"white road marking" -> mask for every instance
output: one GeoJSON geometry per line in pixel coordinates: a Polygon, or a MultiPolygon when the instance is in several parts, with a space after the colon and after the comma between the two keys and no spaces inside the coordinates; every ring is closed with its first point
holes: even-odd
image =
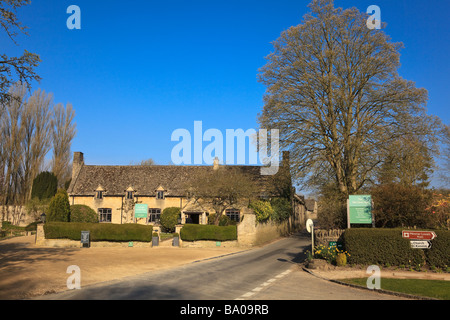
{"type": "Polygon", "coordinates": [[[293,271],[289,269],[282,273],[278,275],[271,279],[270,279],[263,283],[259,286],[235,299],[236,300],[245,300],[245,298],[248,298],[252,296],[263,289],[263,287],[265,287],[269,285],[279,279],[280,279],[293,271]]]}

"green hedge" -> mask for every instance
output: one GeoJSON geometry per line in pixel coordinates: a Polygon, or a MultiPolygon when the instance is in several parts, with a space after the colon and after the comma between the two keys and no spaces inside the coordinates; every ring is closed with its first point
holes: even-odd
{"type": "Polygon", "coordinates": [[[410,246],[410,240],[402,238],[402,229],[371,229],[362,228],[358,229],[347,229],[342,236],[345,248],[350,255],[349,259],[349,263],[368,265],[375,264],[375,265],[412,266],[424,265],[426,263],[431,266],[440,267],[445,267],[449,265],[450,253],[450,249],[448,246],[450,239],[450,231],[441,230],[435,231],[438,237],[433,240],[431,249],[412,249],[410,246]]]}
{"type": "Polygon", "coordinates": [[[185,224],[181,230],[180,235],[182,240],[186,241],[209,240],[218,241],[222,241],[237,240],[237,226],[223,226],[207,225],[185,224]]]}
{"type": "Polygon", "coordinates": [[[90,231],[90,241],[106,241],[119,242],[134,241],[151,242],[152,238],[152,233],[153,227],[150,225],[126,224],[118,225],[120,224],[86,223],[80,223],[72,222],[68,223],[62,222],[49,222],[44,225],[45,239],[60,239],[81,240],[81,231],[90,231]]]}

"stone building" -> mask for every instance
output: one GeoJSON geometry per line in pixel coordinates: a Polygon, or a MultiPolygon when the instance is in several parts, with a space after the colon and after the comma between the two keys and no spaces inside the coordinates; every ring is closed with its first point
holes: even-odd
{"type": "MultiPolygon", "coordinates": [[[[188,222],[202,224],[207,224],[209,214],[214,213],[210,208],[206,208],[187,196],[185,187],[193,177],[201,176],[218,169],[220,163],[216,160],[213,166],[200,166],[156,165],[144,166],[140,165],[118,166],[85,164],[83,152],[75,152],[73,159],[72,181],[68,189],[70,205],[81,204],[89,206],[98,213],[99,222],[119,224],[128,223],[153,224],[157,223],[163,210],[168,207],[180,207],[182,223],[188,222]],[[147,218],[135,218],[134,207],[136,203],[147,205],[148,209],[147,218]]],[[[283,153],[283,159],[278,173],[274,176],[265,176],[260,173],[261,166],[232,166],[251,176],[260,188],[260,197],[267,198],[278,196],[273,193],[274,188],[267,188],[268,186],[273,187],[274,182],[292,187],[291,179],[289,171],[289,158],[288,153],[283,153]]],[[[230,219],[240,222],[245,214],[253,214],[247,206],[227,209],[225,213],[230,219]]],[[[298,215],[304,211],[295,206],[305,205],[299,199],[294,198],[293,203],[296,208],[292,211],[298,215]]]]}

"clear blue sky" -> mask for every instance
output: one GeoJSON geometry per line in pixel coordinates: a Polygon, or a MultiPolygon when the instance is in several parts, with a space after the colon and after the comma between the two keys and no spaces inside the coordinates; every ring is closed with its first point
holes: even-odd
{"type": "MultiPolygon", "coordinates": [[[[32,4],[20,10],[20,19],[29,29],[29,37],[20,36],[18,48],[1,35],[2,50],[10,54],[26,49],[41,56],[42,62],[36,72],[44,79],[32,89],[41,88],[54,94],[55,102],[72,103],[76,112],[77,134],[71,150],[84,152],[88,164],[125,164],[153,157],[158,164],[169,164],[172,149],[177,143],[170,140],[172,132],[181,127],[192,131],[195,120],[203,121],[203,129],[216,128],[220,130],[257,128],[256,118],[263,105],[264,86],[257,82],[258,69],[266,63],[264,57],[272,51],[271,41],[276,40],[282,31],[301,22],[302,17],[308,10],[309,0],[238,0],[219,1],[215,0],[168,1],[142,0],[117,1],[93,0],[32,0],[32,4]],[[68,30],[66,8],[74,3],[81,8],[82,30],[68,30]]],[[[449,123],[450,75],[449,61],[450,45],[449,18],[450,2],[446,0],[336,0],[334,5],[345,8],[356,6],[363,12],[373,3],[381,7],[382,21],[389,23],[386,31],[392,38],[405,44],[402,53],[400,75],[429,91],[428,113],[438,115],[445,123],[449,123]]]]}

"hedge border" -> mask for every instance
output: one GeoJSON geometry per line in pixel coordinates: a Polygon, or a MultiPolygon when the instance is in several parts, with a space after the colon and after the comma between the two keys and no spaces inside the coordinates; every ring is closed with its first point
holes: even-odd
{"type": "Polygon", "coordinates": [[[194,224],[187,224],[183,226],[180,232],[180,236],[183,241],[197,241],[201,240],[222,241],[228,241],[237,240],[237,227],[232,225],[232,226],[201,225],[194,224]]]}
{"type": "Polygon", "coordinates": [[[153,227],[150,225],[128,224],[115,224],[93,223],[63,222],[49,222],[44,225],[45,239],[58,239],[81,240],[81,231],[90,231],[90,241],[100,241],[121,242],[132,241],[151,242],[153,227]]]}

